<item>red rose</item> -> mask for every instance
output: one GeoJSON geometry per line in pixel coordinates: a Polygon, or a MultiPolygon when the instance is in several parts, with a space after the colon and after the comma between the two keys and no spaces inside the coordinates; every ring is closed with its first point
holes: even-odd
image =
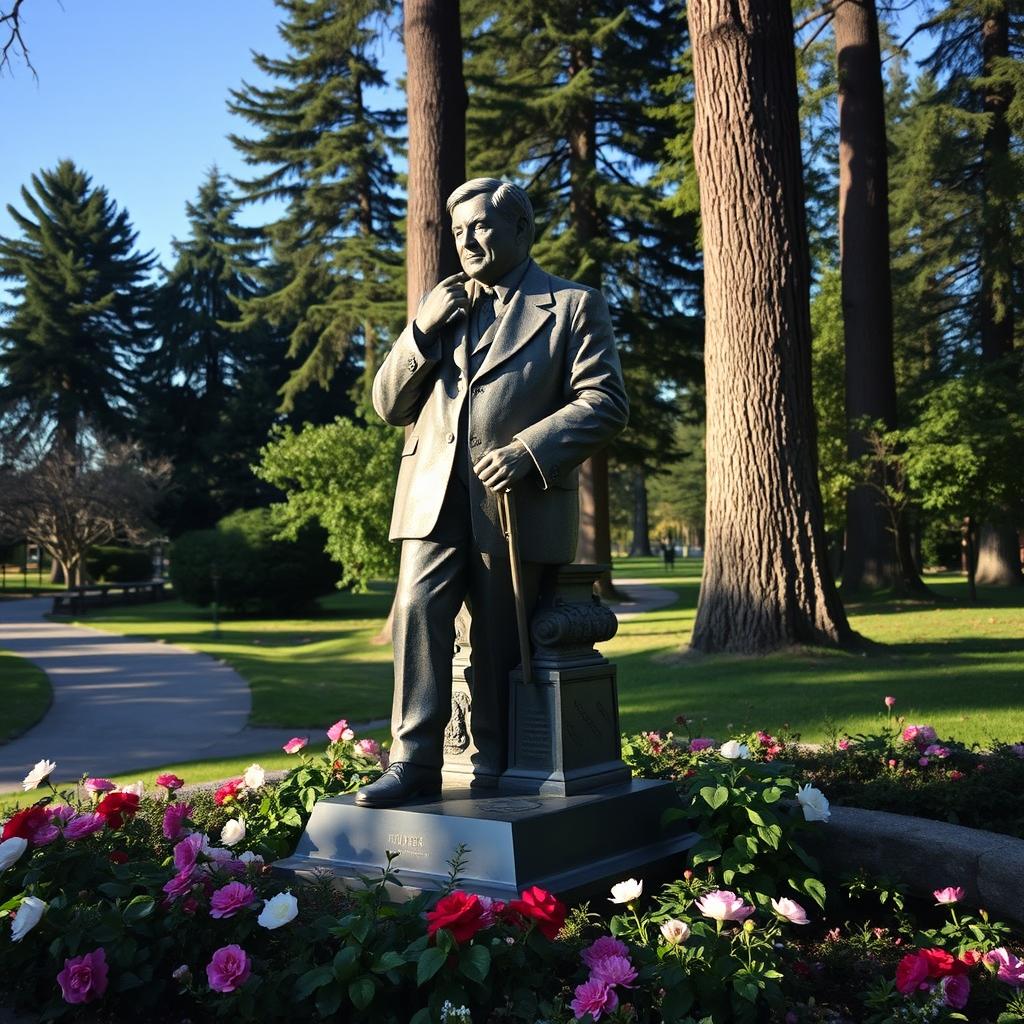
{"type": "Polygon", "coordinates": [[[466,942],[484,927],[484,909],[477,896],[460,891],[455,891],[440,899],[432,911],[427,912],[428,935],[432,936],[441,928],[448,930],[458,943],[466,942]]]}
{"type": "Polygon", "coordinates": [[[895,983],[898,991],[904,995],[908,995],[918,990],[919,986],[927,980],[929,973],[929,965],[927,960],[919,951],[904,956],[897,967],[895,983]]]}
{"type": "Polygon", "coordinates": [[[229,780],[215,792],[214,797],[215,802],[218,806],[222,805],[229,800],[234,799],[239,790],[243,788],[244,784],[243,778],[240,777],[229,780]]]}
{"type": "Polygon", "coordinates": [[[537,922],[537,928],[548,940],[553,940],[564,924],[567,913],[566,907],[553,895],[536,885],[523,891],[520,900],[509,901],[509,908],[537,922]]]}
{"type": "Polygon", "coordinates": [[[952,973],[956,962],[954,957],[944,949],[938,948],[932,948],[920,951],[920,956],[924,958],[928,965],[928,971],[929,977],[937,979],[952,973]]]}
{"type": "Polygon", "coordinates": [[[969,969],[977,965],[982,959],[982,954],[976,950],[967,950],[959,956],[958,961],[964,968],[969,969]]]}
{"type": "Polygon", "coordinates": [[[139,806],[139,796],[133,793],[117,792],[111,792],[106,795],[96,807],[96,813],[103,815],[111,829],[120,829],[126,820],[135,814],[139,806]]]}
{"type": "Polygon", "coordinates": [[[23,838],[32,843],[37,833],[50,824],[49,819],[43,807],[34,806],[25,809],[14,814],[4,825],[1,838],[5,841],[15,837],[23,838]]]}

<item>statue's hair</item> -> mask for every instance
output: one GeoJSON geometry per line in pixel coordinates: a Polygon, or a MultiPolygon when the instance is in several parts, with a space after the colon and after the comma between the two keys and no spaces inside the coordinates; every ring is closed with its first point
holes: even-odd
{"type": "Polygon", "coordinates": [[[516,184],[493,178],[482,177],[470,180],[456,188],[447,199],[446,208],[450,216],[456,206],[478,195],[487,195],[490,207],[510,221],[516,223],[521,219],[525,219],[527,226],[526,234],[527,248],[533,247],[535,228],[533,207],[525,190],[516,184]]]}

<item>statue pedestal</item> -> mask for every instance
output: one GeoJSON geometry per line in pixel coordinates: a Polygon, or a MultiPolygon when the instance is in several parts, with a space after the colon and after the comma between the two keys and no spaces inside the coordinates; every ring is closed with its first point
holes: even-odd
{"type": "Polygon", "coordinates": [[[466,790],[445,790],[439,798],[425,798],[398,808],[367,808],[356,806],[352,794],[319,801],[293,856],[274,863],[275,873],[305,879],[325,870],[346,887],[363,885],[361,878],[379,879],[387,850],[401,854],[395,862],[402,885],[390,888],[389,897],[398,900],[443,887],[449,874],[448,862],[461,844],[466,848],[466,862],[460,886],[468,891],[505,900],[518,897],[522,890],[536,884],[568,901],[605,895],[612,884],[629,876],[652,877],[678,871],[682,853],[696,841],[696,835],[661,829],[660,820],[664,810],[679,804],[674,784],[640,779],[594,793],[571,796],[490,796],[466,790]]]}
{"type": "Polygon", "coordinates": [[[633,779],[621,756],[615,668],[595,650],[594,643],[612,638],[618,626],[614,614],[593,595],[593,584],[604,566],[574,564],[557,568],[531,622],[533,683],[524,684],[519,668],[511,676],[509,765],[502,775],[495,767],[482,765],[473,741],[467,620],[460,614],[453,672],[453,712],[445,737],[444,790],[439,798],[424,798],[396,808],[357,807],[353,794],[319,801],[293,856],[273,864],[276,873],[304,878],[325,870],[344,886],[361,886],[361,878],[379,879],[387,851],[396,852],[401,886],[391,887],[393,900],[443,886],[449,875],[449,861],[461,845],[468,850],[461,886],[469,891],[501,899],[516,898],[523,889],[536,884],[566,900],[605,896],[611,884],[631,876],[654,878],[680,869],[682,853],[697,841],[697,835],[661,826],[664,811],[679,804],[674,783],[633,779]]]}

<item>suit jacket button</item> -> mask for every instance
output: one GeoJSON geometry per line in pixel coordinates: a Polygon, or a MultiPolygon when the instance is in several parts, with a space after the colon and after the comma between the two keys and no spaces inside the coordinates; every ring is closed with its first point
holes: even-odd
{"type": "Polygon", "coordinates": [[[484,391],[484,386],[477,386],[472,389],[472,394],[477,395],[481,395],[484,391]]]}
{"type": "Polygon", "coordinates": [[[449,432],[446,437],[447,443],[452,443],[455,441],[455,437],[454,433],[449,432]]]}
{"type": "Polygon", "coordinates": [[[477,446],[481,443],[479,438],[475,435],[470,436],[470,446],[477,446]]]}
{"type": "Polygon", "coordinates": [[[410,358],[407,363],[408,368],[410,372],[414,372],[418,366],[417,360],[414,358],[410,358]]]}

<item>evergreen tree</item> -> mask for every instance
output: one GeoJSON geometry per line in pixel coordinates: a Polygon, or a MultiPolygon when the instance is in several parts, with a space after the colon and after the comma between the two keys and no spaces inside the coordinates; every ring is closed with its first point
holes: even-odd
{"type": "MultiPolygon", "coordinates": [[[[563,0],[553,3],[531,0],[513,7],[490,0],[469,0],[463,5],[470,107],[467,128],[468,173],[511,178],[526,186],[537,209],[538,236],[534,255],[550,272],[602,288],[609,299],[631,402],[631,425],[614,452],[635,465],[652,463],[671,451],[672,421],[656,398],[662,385],[693,380],[700,340],[699,307],[700,280],[694,215],[671,208],[655,175],[675,126],[654,112],[667,108],[672,98],[654,87],[671,75],[685,43],[685,24],[676,5],[563,0]]],[[[611,550],[607,513],[607,458],[601,455],[584,466],[581,476],[581,559],[607,561],[611,550]]]]}
{"type": "Polygon", "coordinates": [[[275,419],[275,392],[282,382],[281,364],[285,343],[260,324],[239,332],[239,305],[259,294],[253,232],[235,223],[236,204],[222,175],[214,168],[200,187],[196,201],[185,204],[191,233],[186,240],[171,242],[177,259],[158,292],[154,317],[160,345],[145,359],[138,415],[139,430],[150,451],[168,457],[174,465],[173,485],[161,504],[160,519],[171,534],[212,525],[229,512],[267,500],[273,492],[258,482],[250,468],[275,419]]]}
{"type": "Polygon", "coordinates": [[[11,299],[0,306],[0,412],[7,430],[26,437],[40,431],[53,431],[55,443],[65,451],[76,451],[86,424],[110,434],[124,434],[134,394],[134,374],[150,342],[151,290],[146,278],[154,263],[151,254],[139,254],[127,211],[119,210],[104,188],[93,187],[90,177],[67,159],[54,168],[32,176],[32,187],[20,190],[26,213],[9,204],[7,209],[22,233],[17,237],[0,237],[0,278],[12,282],[11,299]]]}
{"type": "Polygon", "coordinates": [[[288,357],[298,362],[282,388],[283,408],[292,409],[299,394],[315,382],[327,388],[340,362],[363,370],[366,381],[372,379],[381,345],[404,317],[399,203],[394,196],[397,177],[389,159],[400,118],[395,111],[373,109],[370,94],[386,84],[373,53],[380,25],[393,7],[392,0],[274,0],[285,16],[279,30],[290,51],[282,60],[254,53],[255,66],[277,83],[267,88],[247,83],[232,92],[228,108],[254,126],[252,136],[231,135],[231,140],[251,166],[266,168],[254,177],[238,183],[246,203],[276,198],[287,203],[284,215],[263,230],[273,264],[260,275],[263,293],[242,300],[238,331],[266,323],[289,337],[288,357]]]}

